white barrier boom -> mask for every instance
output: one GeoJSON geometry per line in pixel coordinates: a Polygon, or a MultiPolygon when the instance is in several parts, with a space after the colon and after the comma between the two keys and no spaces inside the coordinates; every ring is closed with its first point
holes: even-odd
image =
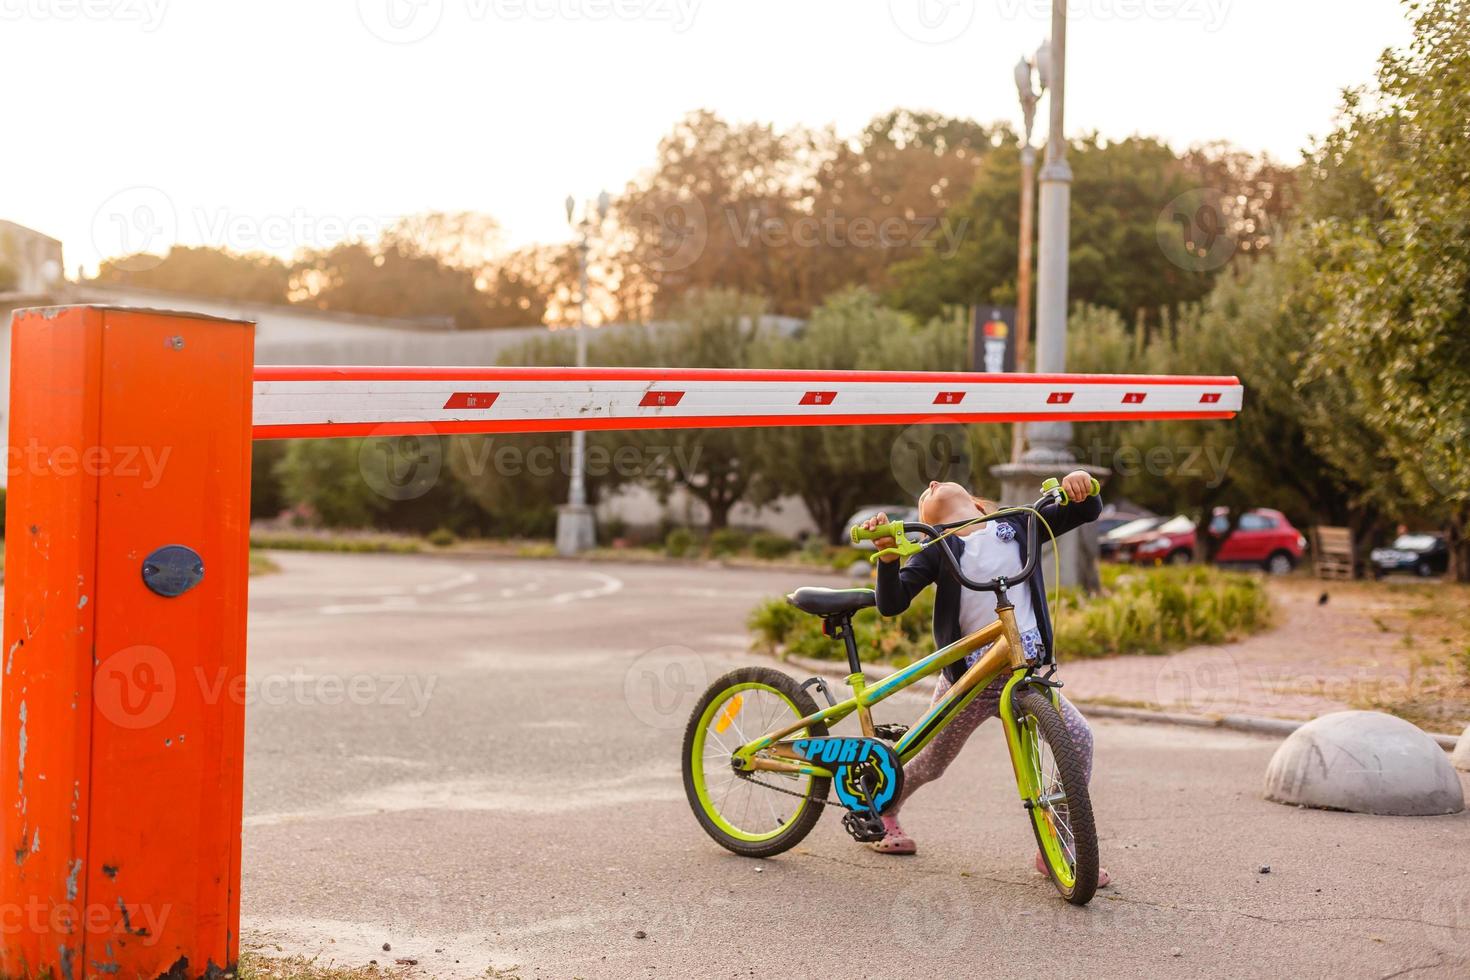
{"type": "Polygon", "coordinates": [[[1108,420],[1234,417],[1242,405],[1243,389],[1236,377],[1089,375],[994,375],[971,373],[722,370],[714,369],[256,367],[254,378],[254,436],[258,439],[349,436],[713,427],[1108,420]]]}

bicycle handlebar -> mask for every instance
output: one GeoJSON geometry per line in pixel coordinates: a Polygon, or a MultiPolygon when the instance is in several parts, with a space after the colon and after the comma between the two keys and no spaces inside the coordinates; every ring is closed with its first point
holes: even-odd
{"type": "MultiPolygon", "coordinates": [[[[1021,571],[1014,576],[997,578],[985,583],[976,582],[965,575],[952,551],[941,546],[940,551],[956,578],[969,590],[994,592],[1028,580],[1035,571],[1039,556],[1039,538],[1036,514],[1023,512],[1027,530],[1027,559],[1021,571]]],[[[853,544],[862,541],[892,537],[896,545],[871,556],[874,561],[890,551],[905,559],[928,545],[908,541],[907,533],[923,534],[932,542],[944,532],[932,526],[921,522],[892,521],[870,529],[854,526],[849,530],[853,544]]],[[[1053,477],[1042,485],[1043,496],[1030,506],[1033,511],[1049,501],[1064,507],[1069,501],[1068,494],[1053,477]]],[[[970,522],[976,525],[1008,516],[1005,509],[970,522]]],[[[1100,492],[1099,482],[1093,478],[1090,496],[1100,492]]]]}

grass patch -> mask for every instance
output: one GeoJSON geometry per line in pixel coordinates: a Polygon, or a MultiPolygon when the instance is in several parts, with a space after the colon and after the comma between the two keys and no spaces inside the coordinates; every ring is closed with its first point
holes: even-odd
{"type": "Polygon", "coordinates": [[[403,980],[424,975],[411,966],[379,966],[345,967],[311,958],[297,956],[276,958],[264,956],[257,953],[242,953],[236,976],[241,980],[403,980]]]}
{"type": "Polygon", "coordinates": [[[1403,661],[1404,676],[1354,682],[1349,703],[1355,708],[1383,711],[1401,717],[1427,730],[1457,734],[1470,718],[1470,586],[1449,582],[1435,584],[1391,581],[1382,583],[1353,583],[1350,588],[1334,584],[1333,601],[1369,600],[1378,606],[1371,620],[1383,635],[1384,645],[1403,661]]]}
{"type": "MultiPolygon", "coordinates": [[[[1258,575],[1223,571],[1208,567],[1161,567],[1144,569],[1110,565],[1103,569],[1103,593],[1089,597],[1074,589],[1063,590],[1057,602],[1056,649],[1060,659],[1095,657],[1129,653],[1161,654],[1197,644],[1227,642],[1268,628],[1272,621],[1272,610],[1263,579],[1258,575]]],[[[932,652],[933,589],[928,589],[899,617],[885,620],[873,608],[860,611],[854,619],[855,633],[864,661],[904,666],[932,652]]],[[[821,620],[796,610],[779,597],[762,602],[747,618],[755,649],[775,654],[839,660],[845,657],[842,645],[821,634],[821,620]]]]}
{"type": "Polygon", "coordinates": [[[416,553],[423,550],[424,544],[420,538],[374,533],[351,533],[252,531],[250,538],[251,548],[274,550],[355,553],[416,553]]]}
{"type": "Polygon", "coordinates": [[[253,577],[261,575],[272,574],[280,571],[280,566],[268,556],[252,550],[249,555],[249,575],[253,577]]]}

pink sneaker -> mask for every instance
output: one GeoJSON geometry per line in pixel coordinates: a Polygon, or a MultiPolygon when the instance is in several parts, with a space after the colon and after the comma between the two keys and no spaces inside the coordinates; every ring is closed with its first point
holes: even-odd
{"type": "Polygon", "coordinates": [[[915,842],[906,834],[900,826],[895,815],[887,815],[882,818],[886,831],[885,837],[880,841],[874,842],[869,845],[873,850],[879,853],[898,855],[915,855],[917,850],[915,842]]]}

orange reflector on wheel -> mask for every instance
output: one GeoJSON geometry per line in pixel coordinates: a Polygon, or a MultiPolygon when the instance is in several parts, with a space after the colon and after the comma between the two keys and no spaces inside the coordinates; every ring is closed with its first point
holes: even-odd
{"type": "Polygon", "coordinates": [[[715,724],[715,732],[724,733],[730,726],[740,711],[743,701],[743,695],[735,694],[720,714],[715,724]]]}

